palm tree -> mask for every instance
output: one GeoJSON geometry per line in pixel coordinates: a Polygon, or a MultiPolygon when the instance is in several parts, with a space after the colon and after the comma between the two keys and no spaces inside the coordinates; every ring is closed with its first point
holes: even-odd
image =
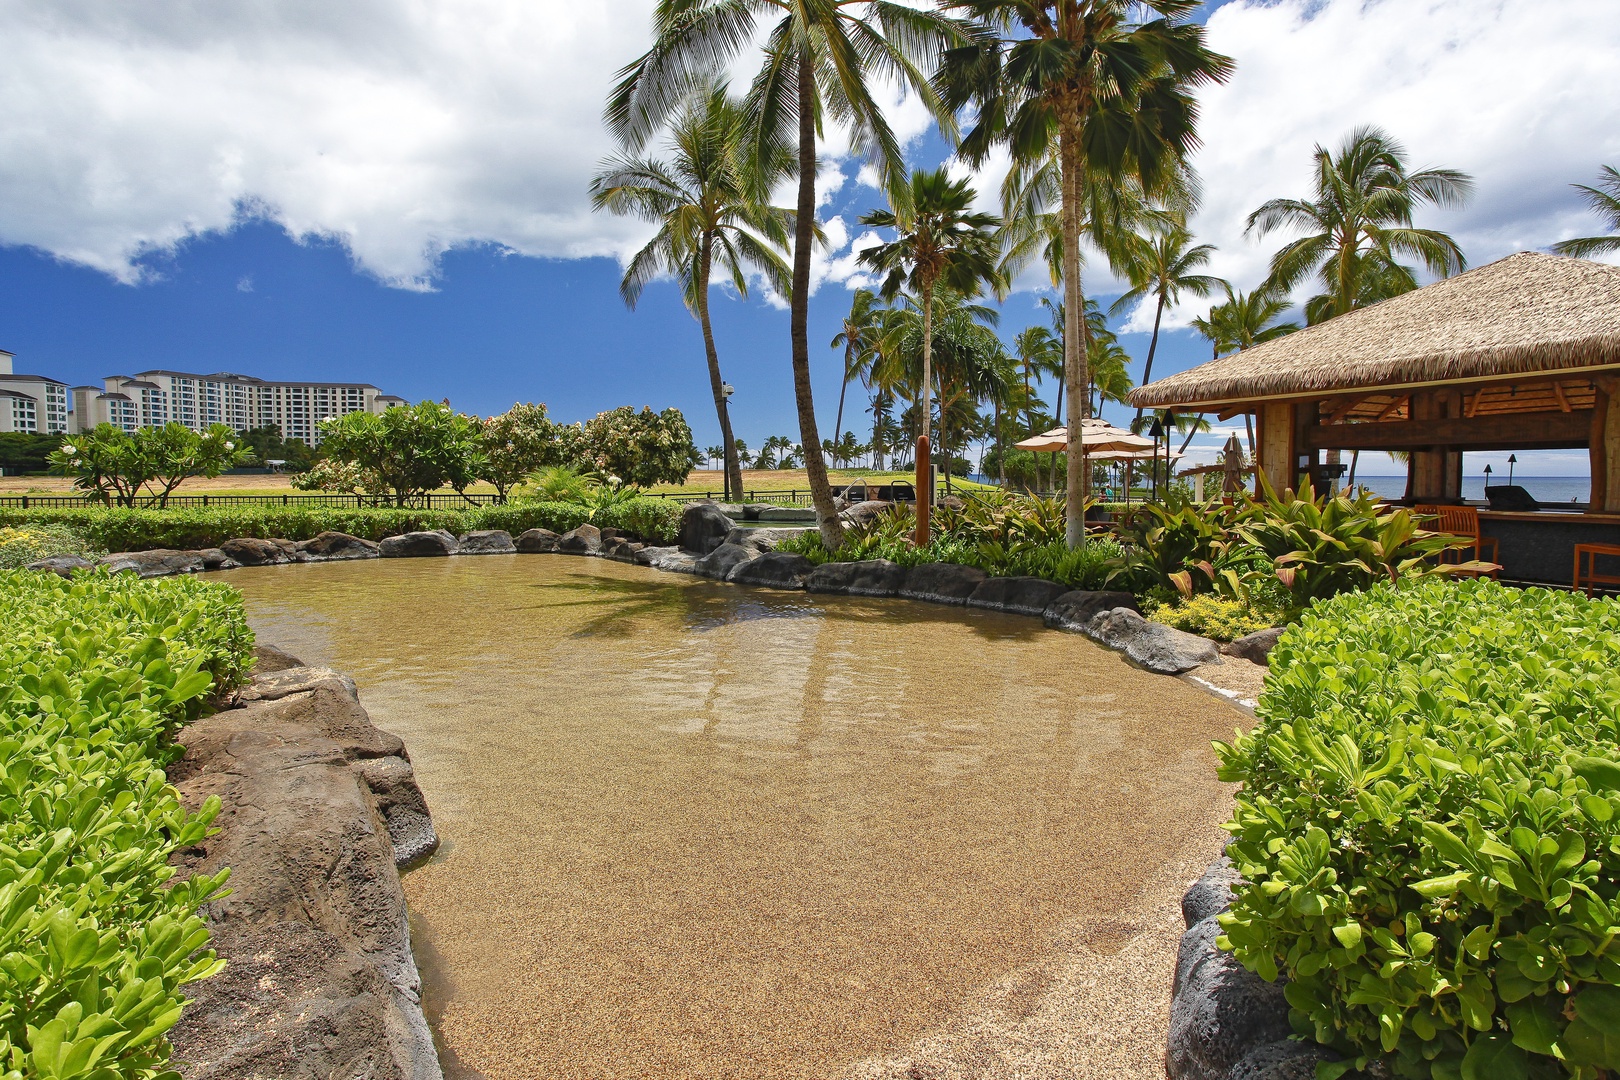
{"type": "Polygon", "coordinates": [[[1314,197],[1310,200],[1282,198],[1268,201],[1248,217],[1247,229],[1261,236],[1287,226],[1307,233],[1284,246],[1272,259],[1269,284],[1285,294],[1314,273],[1325,291],[1306,302],[1307,321],[1313,324],[1417,287],[1416,275],[1398,260],[1404,256],[1419,259],[1430,272],[1443,277],[1467,267],[1462,251],[1450,236],[1440,231],[1412,227],[1414,213],[1421,205],[1461,206],[1472,194],[1472,178],[1455,169],[1425,169],[1409,173],[1404,148],[1380,128],[1364,126],[1353,130],[1335,154],[1319,145],[1315,148],[1314,197]]]}
{"type": "MultiPolygon", "coordinates": [[[[859,218],[861,224],[895,231],[896,239],[861,251],[860,262],[887,275],[881,288],[884,299],[892,301],[906,287],[920,300],[922,310],[920,440],[929,440],[931,415],[933,308],[937,292],[942,288],[960,297],[977,296],[986,285],[999,290],[1004,282],[997,267],[999,217],[970,209],[976,193],[966,179],[952,181],[943,167],[932,171],[913,170],[906,199],[895,208],[874,210],[859,218]]],[[[918,490],[917,543],[926,545],[929,535],[928,491],[918,490]]]]}
{"type": "Polygon", "coordinates": [[[725,458],[725,448],[722,446],[715,446],[711,445],[705,449],[705,464],[708,465],[717,460],[724,462],[725,458]]]}
{"type": "MultiPolygon", "coordinates": [[[[981,29],[969,44],[948,51],[940,79],[947,105],[975,108],[976,124],[961,143],[961,155],[971,163],[982,164],[997,143],[1008,146],[1015,164],[1046,161],[1055,145],[1061,183],[1063,279],[1066,305],[1065,378],[1074,428],[1089,406],[1084,293],[1080,273],[1081,207],[1084,177],[1105,177],[1121,187],[1133,180],[1151,197],[1169,189],[1196,144],[1197,106],[1191,91],[1199,84],[1227,79],[1233,62],[1205,47],[1203,26],[1189,20],[1200,0],[948,0],[948,7],[969,13],[981,29]]],[[[1071,499],[1065,512],[1069,546],[1080,547],[1085,539],[1083,500],[1071,499]]],[[[1068,455],[1069,487],[1081,491],[1084,455],[1068,455]]]]}
{"type": "Polygon", "coordinates": [[[1611,231],[1611,235],[1571,239],[1553,245],[1552,250],[1558,254],[1585,258],[1596,255],[1620,251],[1620,171],[1611,165],[1602,167],[1596,187],[1578,184],[1571,185],[1583,194],[1583,198],[1604,221],[1611,231]]]}
{"type": "MultiPolygon", "coordinates": [[[[1116,316],[1150,296],[1155,299],[1155,311],[1149,347],[1144,364],[1142,384],[1149,383],[1164,309],[1175,305],[1183,292],[1206,298],[1215,289],[1218,278],[1194,272],[1207,264],[1215,249],[1209,244],[1192,245],[1192,234],[1186,229],[1184,216],[1171,213],[1159,217],[1159,226],[1146,235],[1135,233],[1125,239],[1122,262],[1133,287],[1113,304],[1109,313],[1116,316]]],[[[1139,406],[1136,416],[1139,421],[1143,412],[1139,406]]]]}
{"type": "Polygon", "coordinates": [[[591,185],[593,207],[658,224],[660,230],[630,261],[619,288],[626,304],[633,310],[647,282],[666,272],[680,283],[686,303],[701,325],[713,398],[722,435],[726,496],[741,491],[741,464],[735,446],[708,305],[712,269],[717,261],[740,295],[747,296],[747,268],[760,270],[779,291],[788,288],[789,270],[779,250],[785,246],[794,215],[788,210],[770,206],[765,195],[770,186],[791,175],[792,157],[779,153],[762,162],[746,151],[746,117],[721,84],[713,84],[691,98],[674,121],[668,137],[669,161],[618,155],[605,161],[591,185]]]}
{"type": "Polygon", "coordinates": [[[843,321],[841,330],[831,341],[830,348],[844,348],[844,370],[834,431],[835,440],[842,440],[842,416],[848,384],[853,379],[865,379],[876,357],[876,339],[881,330],[881,309],[877,304],[877,295],[867,289],[857,289],[853,295],[850,312],[843,321]]]}
{"type": "MultiPolygon", "coordinates": [[[[1290,308],[1287,298],[1266,286],[1249,293],[1234,291],[1229,283],[1223,280],[1219,282],[1225,294],[1225,301],[1212,306],[1207,318],[1194,318],[1190,324],[1212,343],[1212,358],[1249,348],[1301,329],[1297,323],[1275,321],[1290,308]]],[[[1251,414],[1245,413],[1245,418],[1250,456],[1254,456],[1255,448],[1251,414]]]]}
{"type": "Polygon", "coordinates": [[[872,81],[900,82],[937,116],[947,134],[953,132],[951,116],[943,111],[927,73],[942,47],[967,41],[967,28],[956,19],[891,0],[659,0],[654,17],[653,48],[624,69],[605,111],[610,128],[627,145],[642,146],[667,119],[695,79],[728,67],[743,50],[763,41],[763,62],[744,105],[757,158],[763,163],[785,149],[797,154],[798,182],[790,302],[790,339],[796,403],[809,483],[824,546],[833,551],[842,545],[843,531],[834,508],[814,412],[810,375],[808,306],[816,193],[816,139],[828,119],[850,130],[852,145],[875,166],[881,185],[898,201],[905,198],[905,170],[901,144],[870,91],[872,81]]]}

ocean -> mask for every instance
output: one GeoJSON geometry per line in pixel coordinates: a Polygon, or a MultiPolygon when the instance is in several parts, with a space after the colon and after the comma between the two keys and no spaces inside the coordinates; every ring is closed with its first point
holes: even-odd
{"type": "MultiPolygon", "coordinates": [[[[1520,474],[1514,477],[1513,483],[1526,489],[1537,502],[1546,505],[1588,502],[1591,479],[1586,476],[1528,476],[1520,474]]],[[[1358,485],[1365,485],[1381,497],[1395,499],[1402,497],[1406,488],[1406,476],[1366,476],[1358,474],[1356,480],[1358,485]]],[[[1464,476],[1463,481],[1463,495],[1465,499],[1483,501],[1485,481],[1483,476],[1464,476]]],[[[1493,473],[1491,480],[1493,486],[1507,483],[1506,476],[1493,473]]]]}

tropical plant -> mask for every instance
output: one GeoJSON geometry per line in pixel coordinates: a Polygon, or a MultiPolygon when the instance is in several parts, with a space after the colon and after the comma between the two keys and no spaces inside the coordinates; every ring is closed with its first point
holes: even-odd
{"type": "Polygon", "coordinates": [[[517,403],[505,413],[485,419],[480,423],[477,435],[477,477],[495,486],[500,500],[504,502],[513,488],[539,469],[560,463],[563,448],[557,433],[557,425],[551,422],[544,404],[517,403]]]}
{"type": "Polygon", "coordinates": [[[654,17],[654,45],[623,71],[606,109],[607,124],[628,148],[643,146],[678,106],[696,78],[729,67],[744,50],[762,41],[763,62],[743,106],[755,157],[766,163],[787,148],[797,154],[798,178],[790,301],[790,337],[794,388],[808,480],[822,538],[835,551],[843,538],[822,454],[811,387],[808,309],[816,205],[817,139],[829,119],[849,129],[853,147],[874,165],[880,185],[897,201],[905,200],[905,170],[901,144],[869,89],[875,80],[899,82],[939,116],[947,132],[952,130],[950,116],[941,109],[928,72],[941,47],[966,41],[966,30],[957,20],[891,0],[659,0],[654,17]]]}
{"type": "Polygon", "coordinates": [[[139,428],[132,434],[110,424],[99,425],[91,431],[67,437],[48,457],[53,471],[74,476],[74,486],[102,501],[132,507],[143,494],[156,505],[165,506],[170,495],[190,476],[214,477],[236,463],[246,452],[234,430],[217,423],[198,433],[175,421],[159,427],[139,428]]]}
{"type": "Polygon", "coordinates": [[[1269,283],[1277,292],[1288,293],[1314,273],[1324,290],[1305,302],[1307,322],[1313,324],[1418,287],[1413,271],[1399,262],[1402,257],[1417,258],[1432,273],[1443,277],[1466,268],[1466,258],[1447,233],[1413,227],[1414,212],[1427,203],[1446,208],[1465,204],[1474,187],[1468,174],[1452,169],[1407,170],[1405,148],[1380,128],[1365,126],[1354,129],[1335,153],[1316,146],[1313,199],[1271,199],[1249,216],[1246,229],[1262,236],[1283,227],[1307,233],[1283,246],[1272,258],[1269,283]]]}
{"type": "Polygon", "coordinates": [[[724,466],[727,490],[741,491],[741,476],[709,310],[710,279],[716,261],[740,296],[747,296],[749,268],[761,272],[778,292],[790,291],[790,272],[779,250],[787,245],[794,213],[769,204],[770,188],[791,175],[795,162],[784,149],[763,156],[749,152],[748,116],[718,82],[696,92],[675,117],[668,136],[669,160],[663,161],[622,154],[607,160],[591,185],[594,207],[657,224],[660,230],[629,262],[620,287],[625,303],[633,309],[644,286],[658,274],[669,273],[680,284],[687,307],[700,322],[714,404],[724,447],[724,466]]]}
{"type": "Polygon", "coordinates": [[[655,414],[649,406],[638,410],[625,406],[598,414],[584,423],[579,432],[576,462],[611,483],[615,481],[647,487],[662,483],[683,484],[699,461],[691,430],[680,410],[671,407],[655,414]]]}
{"type": "MultiPolygon", "coordinates": [[[[1146,234],[1132,233],[1123,239],[1121,262],[1133,287],[1112,304],[1110,315],[1118,315],[1152,296],[1155,307],[1152,330],[1141,381],[1144,385],[1149,382],[1164,310],[1176,305],[1183,293],[1203,297],[1209,296],[1219,279],[1195,271],[1207,264],[1215,249],[1206,243],[1194,246],[1183,215],[1166,213],[1150,219],[1154,225],[1146,234]]],[[[1139,420],[1143,410],[1139,407],[1136,415],[1139,420]]]]}
{"type": "Polygon", "coordinates": [[[1155,605],[1149,616],[1151,620],[1188,632],[1225,642],[1274,626],[1282,619],[1282,612],[1254,605],[1250,599],[1209,594],[1198,595],[1180,602],[1155,605]]]}
{"type": "Polygon", "coordinates": [[[1571,185],[1581,192],[1585,201],[1600,216],[1611,231],[1609,235],[1566,240],[1553,245],[1552,250],[1559,254],[1583,258],[1620,251],[1620,171],[1610,164],[1601,168],[1596,186],[1577,184],[1571,185]]]}
{"type": "MultiPolygon", "coordinates": [[[[1065,375],[1075,428],[1089,405],[1084,295],[1080,270],[1083,178],[1107,177],[1116,193],[1135,181],[1149,197],[1175,187],[1194,145],[1197,108],[1191,92],[1198,85],[1227,78],[1233,63],[1205,47],[1203,26],[1189,20],[1199,5],[1193,0],[950,0],[947,7],[969,14],[981,28],[970,43],[947,51],[940,78],[948,106],[975,108],[975,125],[962,141],[961,155],[972,164],[982,163],[997,144],[1006,144],[1015,163],[1045,163],[1055,152],[1061,192],[1063,280],[1066,306],[1065,375]]],[[[1076,548],[1085,542],[1083,510],[1077,498],[1068,509],[1067,542],[1076,548]]],[[[1084,455],[1069,456],[1069,490],[1081,490],[1084,455]]]]}
{"type": "Polygon", "coordinates": [[[1228,851],[1241,876],[1216,943],[1265,979],[1287,978],[1286,996],[1296,1030],[1341,1052],[1344,1060],[1317,1066],[1317,1076],[1382,1075],[1406,1078],[1598,1079],[1620,1070],[1620,965],[1612,954],[1620,917],[1620,773],[1615,716],[1620,713],[1620,605],[1563,591],[1509,588],[1490,581],[1429,580],[1334,598],[1312,608],[1273,649],[1254,729],[1217,748],[1220,780],[1238,783],[1228,851]]]}
{"type": "Polygon", "coordinates": [[[572,466],[557,465],[543,468],[529,478],[527,494],[534,498],[549,501],[567,502],[572,501],[583,502],[598,482],[590,475],[572,466]]]}
{"type": "Polygon", "coordinates": [[[58,555],[76,555],[88,558],[98,558],[106,552],[96,547],[82,531],[71,526],[55,523],[7,527],[0,527],[0,569],[20,569],[35,561],[58,555]]]}
{"type": "Polygon", "coordinates": [[[872,369],[880,355],[877,344],[882,328],[883,309],[879,306],[877,296],[870,289],[856,289],[852,297],[850,313],[843,320],[840,331],[831,341],[830,347],[844,349],[844,368],[834,428],[834,438],[841,441],[843,437],[842,418],[848,385],[851,380],[859,380],[868,385],[872,369]]]}
{"type": "Polygon", "coordinates": [[[476,480],[481,464],[479,441],[481,424],[476,418],[452,411],[448,405],[426,400],[415,405],[390,408],[381,413],[354,412],[320,422],[322,463],[294,480],[295,487],[349,490],[357,483],[372,485],[372,493],[389,493],[398,507],[447,485],[461,493],[476,480]]]}
{"type": "Polygon", "coordinates": [[[703,452],[703,463],[706,467],[711,465],[716,461],[720,461],[724,466],[725,452],[725,447],[714,445],[709,445],[703,452]]]}

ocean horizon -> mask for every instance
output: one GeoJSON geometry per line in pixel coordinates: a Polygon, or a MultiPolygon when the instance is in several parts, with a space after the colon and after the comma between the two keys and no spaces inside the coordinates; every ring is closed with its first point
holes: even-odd
{"type": "MultiPolygon", "coordinates": [[[[1514,477],[1513,483],[1526,489],[1537,502],[1549,505],[1574,502],[1584,504],[1589,500],[1591,480],[1589,476],[1528,476],[1520,474],[1514,477]]],[[[1358,474],[1355,483],[1368,487],[1382,498],[1397,499],[1404,495],[1406,488],[1406,475],[1384,476],[1366,476],[1358,474]]],[[[1471,500],[1484,501],[1485,476],[1480,475],[1463,477],[1463,498],[1471,500]]],[[[1490,479],[1492,486],[1507,484],[1506,476],[1493,473],[1490,479]]]]}

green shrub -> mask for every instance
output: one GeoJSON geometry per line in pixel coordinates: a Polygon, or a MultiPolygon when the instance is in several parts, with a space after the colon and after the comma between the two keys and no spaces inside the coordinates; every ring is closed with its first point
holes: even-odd
{"type": "Polygon", "coordinates": [[[1217,641],[1227,642],[1278,624],[1282,618],[1282,611],[1257,609],[1245,600],[1202,593],[1190,599],[1158,605],[1148,616],[1153,620],[1178,629],[1205,636],[1217,641]]]}
{"type": "Polygon", "coordinates": [[[76,555],[95,558],[106,553],[99,549],[79,530],[63,524],[36,524],[19,527],[0,527],[0,569],[19,569],[32,562],[54,555],[76,555]]]}
{"type": "Polygon", "coordinates": [[[1218,748],[1221,780],[1242,782],[1232,823],[1231,855],[1248,883],[1222,921],[1221,945],[1267,979],[1288,975],[1287,997],[1298,1029],[1348,1054],[1347,1069],[1378,1061],[1398,1077],[1599,1077],[1620,1066],[1620,665],[1620,604],[1567,593],[1430,579],[1331,599],[1314,605],[1275,647],[1255,729],[1218,748]]]}
{"type": "Polygon", "coordinates": [[[223,966],[207,948],[209,933],[196,910],[223,887],[228,872],[173,882],[172,853],[203,840],[220,806],[216,797],[188,814],[162,770],[176,752],[169,739],[179,724],[199,714],[209,695],[237,685],[248,667],[252,642],[238,594],[228,587],[185,578],[144,582],[129,576],[86,575],[69,582],[49,573],[0,571],[0,803],[0,1068],[7,1077],[51,1077],[105,1080],[169,1077],[167,1032],[180,1016],[185,984],[207,977],[223,966]]]}
{"type": "Polygon", "coordinates": [[[563,533],[587,522],[603,527],[615,527],[653,542],[672,543],[677,533],[682,506],[673,500],[638,498],[598,509],[580,503],[514,502],[497,506],[444,509],[243,506],[171,509],[115,508],[48,509],[0,509],[0,526],[67,525],[83,535],[90,544],[107,551],[131,551],[157,548],[196,549],[214,547],[233,537],[304,540],[331,529],[374,541],[411,531],[445,529],[457,533],[485,529],[504,529],[515,534],[538,526],[563,533]]]}

